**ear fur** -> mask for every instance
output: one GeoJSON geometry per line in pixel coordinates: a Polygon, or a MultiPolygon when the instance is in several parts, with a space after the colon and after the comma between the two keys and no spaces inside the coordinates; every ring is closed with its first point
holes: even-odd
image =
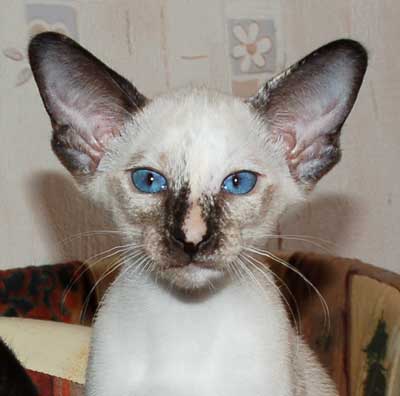
{"type": "Polygon", "coordinates": [[[265,84],[256,95],[248,100],[251,105],[266,122],[270,130],[285,143],[287,160],[290,171],[295,179],[309,189],[340,160],[341,153],[339,144],[341,128],[354,104],[367,67],[367,54],[362,45],[355,41],[342,39],[330,43],[316,50],[265,84]]]}
{"type": "Polygon", "coordinates": [[[31,41],[29,47],[29,58],[32,70],[43,101],[52,123],[53,129],[52,148],[66,168],[74,175],[90,174],[95,171],[106,149],[110,139],[120,134],[131,115],[142,108],[146,103],[147,99],[128,81],[104,64],[74,41],[66,36],[52,32],[46,32],[35,36],[31,41]]]}

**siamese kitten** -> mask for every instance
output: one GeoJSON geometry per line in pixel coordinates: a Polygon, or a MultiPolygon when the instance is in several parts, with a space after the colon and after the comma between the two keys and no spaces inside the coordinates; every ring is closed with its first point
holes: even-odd
{"type": "Polygon", "coordinates": [[[303,199],[321,177],[340,160],[340,130],[356,99],[367,65],[367,54],[359,43],[343,39],[325,45],[265,84],[254,97],[244,100],[206,89],[184,89],[148,100],[129,82],[70,39],[55,33],[43,33],[32,39],[29,49],[31,66],[53,128],[52,148],[87,196],[110,211],[126,243],[123,268],[106,295],[95,320],[87,380],[87,396],[329,396],[337,394],[334,385],[302,339],[292,328],[277,288],[256,260],[278,219],[288,206],[303,199]]]}

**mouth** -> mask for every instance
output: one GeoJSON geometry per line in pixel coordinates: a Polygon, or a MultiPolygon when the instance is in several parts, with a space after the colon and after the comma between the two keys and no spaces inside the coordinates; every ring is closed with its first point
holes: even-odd
{"type": "Polygon", "coordinates": [[[196,260],[192,260],[185,263],[173,264],[168,265],[163,268],[165,270],[172,270],[188,268],[188,267],[195,268],[203,269],[218,270],[213,262],[207,261],[196,260]]]}
{"type": "Polygon", "coordinates": [[[215,285],[225,278],[225,271],[214,262],[210,261],[194,260],[193,259],[186,262],[178,262],[165,263],[163,267],[159,267],[159,274],[160,278],[170,283],[178,290],[180,289],[185,290],[197,290],[205,288],[209,289],[211,285],[215,285]]]}
{"type": "Polygon", "coordinates": [[[193,265],[193,266],[206,269],[210,269],[217,270],[217,269],[214,263],[206,261],[194,261],[189,264],[189,265],[193,265]]]}

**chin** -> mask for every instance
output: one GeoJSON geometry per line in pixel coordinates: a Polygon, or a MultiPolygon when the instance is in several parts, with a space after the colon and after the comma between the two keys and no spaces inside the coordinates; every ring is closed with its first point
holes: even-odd
{"type": "Polygon", "coordinates": [[[223,270],[210,265],[195,263],[191,263],[182,267],[171,267],[164,269],[159,273],[159,277],[175,288],[188,291],[193,290],[212,289],[226,278],[226,274],[223,270]]]}

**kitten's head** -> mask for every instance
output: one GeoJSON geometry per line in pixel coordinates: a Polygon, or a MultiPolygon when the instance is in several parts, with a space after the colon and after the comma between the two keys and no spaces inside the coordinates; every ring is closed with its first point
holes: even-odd
{"type": "Polygon", "coordinates": [[[62,163],[74,176],[83,191],[110,210],[118,227],[123,230],[127,241],[145,254],[144,262],[160,277],[181,288],[199,288],[222,279],[234,266],[244,249],[263,243],[274,230],[277,219],[288,206],[301,199],[340,159],[339,136],[341,128],[355,101],[367,64],[366,52],[360,44],[350,40],[340,40],[324,46],[265,84],[257,94],[246,101],[206,89],[187,89],[148,100],[126,80],[67,37],[54,33],[44,33],[35,37],[30,44],[29,53],[32,69],[53,128],[52,148],[62,163]]]}

